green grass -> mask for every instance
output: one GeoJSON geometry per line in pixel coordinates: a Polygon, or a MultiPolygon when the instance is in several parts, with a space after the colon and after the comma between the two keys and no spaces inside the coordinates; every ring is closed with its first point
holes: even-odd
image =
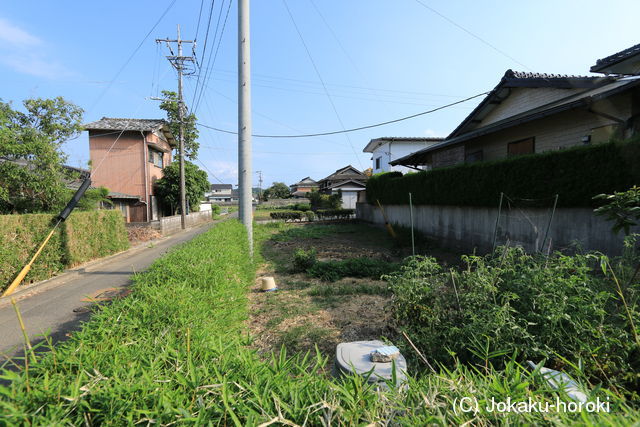
{"type": "MultiPolygon", "coordinates": [[[[463,413],[453,411],[453,404],[463,398],[476,398],[481,407],[490,399],[532,400],[553,403],[558,395],[536,374],[512,361],[498,371],[490,365],[478,368],[456,364],[449,369],[437,368],[437,374],[425,373],[409,378],[408,390],[378,393],[360,377],[353,376],[337,382],[326,375],[329,361],[319,354],[289,354],[283,351],[263,360],[250,347],[243,321],[247,316],[247,289],[253,282],[254,266],[248,261],[243,227],[235,221],[228,221],[174,250],[155,263],[148,272],[137,276],[131,296],[102,307],[82,329],[67,341],[30,360],[28,371],[2,371],[0,376],[6,383],[0,385],[0,425],[174,425],[257,425],[263,423],[321,425],[363,425],[374,423],[382,425],[517,424],[591,424],[624,425],[640,417],[640,413],[604,389],[596,389],[590,396],[611,399],[611,414],[521,414],[463,413]]],[[[295,344],[303,335],[293,330],[284,343],[295,344]]],[[[424,366],[412,365],[412,372],[424,371],[424,366]]],[[[569,372],[582,383],[584,379],[576,371],[569,372]]],[[[14,360],[20,367],[24,361],[14,360]]]]}
{"type": "Polygon", "coordinates": [[[347,284],[315,286],[309,288],[308,295],[313,296],[328,296],[351,295],[390,295],[391,293],[386,285],[374,285],[367,283],[361,283],[359,284],[347,284]]]}

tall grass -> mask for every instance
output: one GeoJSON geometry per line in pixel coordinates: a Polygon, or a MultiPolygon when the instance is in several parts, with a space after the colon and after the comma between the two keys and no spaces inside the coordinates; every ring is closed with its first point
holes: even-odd
{"type": "Polygon", "coordinates": [[[465,367],[459,364],[434,374],[409,379],[408,390],[378,392],[361,377],[348,377],[341,381],[332,380],[327,374],[328,360],[318,353],[289,355],[284,351],[261,360],[252,348],[242,322],[247,316],[247,290],[253,281],[254,267],[248,259],[243,226],[229,220],[156,261],[148,272],[136,277],[133,294],[99,310],[89,322],[66,342],[31,360],[28,372],[4,370],[0,378],[11,383],[0,386],[0,425],[98,425],[102,424],[257,425],[261,423],[321,425],[395,424],[399,425],[515,423],[597,423],[623,425],[640,415],[605,390],[597,390],[594,395],[612,400],[612,414],[522,414],[464,413],[454,410],[454,403],[470,395],[482,404],[492,398],[534,399],[540,401],[553,401],[557,395],[535,373],[511,361],[502,369],[465,367]]]}

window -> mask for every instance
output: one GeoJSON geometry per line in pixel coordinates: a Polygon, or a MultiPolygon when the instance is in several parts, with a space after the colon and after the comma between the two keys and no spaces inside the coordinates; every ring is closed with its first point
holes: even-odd
{"type": "Polygon", "coordinates": [[[528,138],[526,139],[509,143],[507,147],[508,151],[507,153],[509,157],[514,156],[535,153],[535,138],[528,138]]]}
{"type": "Polygon", "coordinates": [[[483,151],[481,150],[477,150],[466,154],[465,159],[465,163],[473,163],[478,162],[483,160],[483,151]]]}
{"type": "Polygon", "coordinates": [[[381,163],[381,157],[379,157],[375,159],[375,170],[380,169],[381,163]]]}
{"type": "Polygon", "coordinates": [[[154,165],[158,167],[163,168],[163,153],[159,151],[149,147],[149,162],[154,164],[154,165]]]}

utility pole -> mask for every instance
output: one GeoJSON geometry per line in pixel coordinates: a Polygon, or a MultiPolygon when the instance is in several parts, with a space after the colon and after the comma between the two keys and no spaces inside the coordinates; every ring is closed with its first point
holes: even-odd
{"type": "Polygon", "coordinates": [[[185,67],[185,62],[195,62],[194,56],[183,56],[182,47],[182,43],[192,43],[195,50],[195,41],[191,40],[182,40],[180,34],[180,25],[177,25],[177,39],[156,39],[157,43],[165,42],[171,54],[167,58],[172,65],[178,71],[178,107],[179,131],[179,156],[180,178],[180,195],[181,217],[181,228],[186,229],[186,202],[185,179],[184,156],[184,138],[183,119],[184,115],[183,86],[182,80],[185,67]],[[171,43],[177,43],[178,55],[174,55],[171,43]]]}
{"type": "Polygon", "coordinates": [[[250,50],[250,19],[249,0],[238,0],[238,7],[238,134],[238,163],[239,185],[239,216],[247,231],[250,257],[253,257],[253,237],[252,222],[253,218],[252,205],[252,181],[251,136],[252,132],[251,113],[250,50]]]}
{"type": "Polygon", "coordinates": [[[261,204],[262,194],[262,181],[263,183],[262,171],[256,171],[259,177],[259,183],[258,204],[261,204]]]}

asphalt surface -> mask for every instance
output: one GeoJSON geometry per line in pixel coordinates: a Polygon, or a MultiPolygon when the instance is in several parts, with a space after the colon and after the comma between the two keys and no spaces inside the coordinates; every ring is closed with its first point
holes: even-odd
{"type": "Polygon", "coordinates": [[[32,345],[42,341],[45,334],[55,342],[65,339],[69,333],[80,328],[81,324],[90,317],[92,304],[107,301],[117,295],[126,295],[126,290],[131,284],[131,277],[133,273],[144,271],[158,258],[175,246],[187,241],[206,231],[220,221],[215,221],[186,230],[167,237],[143,244],[122,253],[69,270],[53,279],[38,284],[11,296],[0,299],[0,365],[7,358],[21,355],[24,347],[24,339],[11,298],[15,299],[32,345]]]}

